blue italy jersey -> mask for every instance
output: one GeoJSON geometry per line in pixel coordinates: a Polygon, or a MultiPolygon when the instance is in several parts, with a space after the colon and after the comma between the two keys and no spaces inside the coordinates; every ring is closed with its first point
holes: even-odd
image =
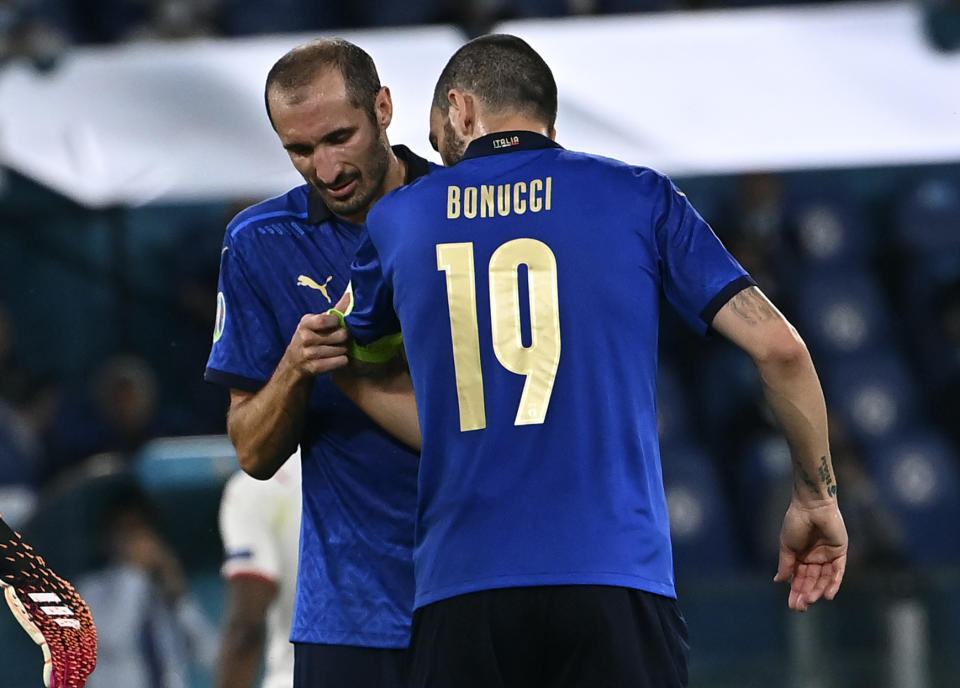
{"type": "Polygon", "coordinates": [[[588,584],[623,586],[675,597],[668,517],[661,475],[656,416],[656,384],[659,308],[661,293],[694,329],[704,333],[718,310],[731,296],[753,282],[671,181],[652,170],[564,149],[545,137],[525,131],[489,135],[471,143],[464,160],[386,196],[373,210],[352,273],[355,306],[346,323],[361,346],[402,329],[422,426],[415,562],[417,607],[470,591],[514,586],[588,584]]]}
{"type": "MultiPolygon", "coordinates": [[[[303,510],[298,578],[292,641],[397,648],[408,645],[413,598],[412,555],[418,457],[382,432],[330,382],[329,376],[320,376],[314,384],[301,441],[303,510]]],[[[204,378],[231,388],[257,392],[271,377],[304,313],[324,313],[335,303],[348,285],[349,269],[363,228],[335,217],[306,185],[243,211],[228,225],[221,256],[217,325],[204,378]]],[[[395,150],[408,164],[408,177],[413,178],[429,170],[429,164],[398,145],[395,150]]]]}

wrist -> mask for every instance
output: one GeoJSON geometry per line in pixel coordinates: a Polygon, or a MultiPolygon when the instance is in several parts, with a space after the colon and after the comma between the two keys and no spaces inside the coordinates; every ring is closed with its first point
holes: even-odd
{"type": "Polygon", "coordinates": [[[801,495],[795,488],[792,498],[792,505],[804,510],[811,511],[826,509],[834,509],[838,507],[838,502],[835,489],[833,495],[827,495],[819,497],[808,495],[801,495]]]}

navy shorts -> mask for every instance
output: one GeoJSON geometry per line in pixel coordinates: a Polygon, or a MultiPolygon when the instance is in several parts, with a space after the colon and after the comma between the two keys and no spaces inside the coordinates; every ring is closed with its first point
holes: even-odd
{"type": "Polygon", "coordinates": [[[685,622],[674,599],[624,587],[577,585],[494,589],[457,596],[425,606],[414,613],[411,649],[411,688],[681,688],[687,686],[688,635],[685,622]]]}
{"type": "Polygon", "coordinates": [[[408,688],[407,650],[306,643],[294,643],[294,688],[408,688]]]}

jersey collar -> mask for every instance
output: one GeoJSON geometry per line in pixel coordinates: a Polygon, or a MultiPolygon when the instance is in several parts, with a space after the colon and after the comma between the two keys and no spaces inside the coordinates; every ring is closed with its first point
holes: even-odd
{"type": "MultiPolygon", "coordinates": [[[[396,156],[406,163],[406,174],[405,185],[430,172],[430,165],[429,161],[417,155],[404,145],[396,145],[391,147],[396,156]]],[[[308,221],[312,224],[320,224],[335,217],[334,213],[327,207],[319,193],[311,187],[308,198],[308,221]]]]}
{"type": "Polygon", "coordinates": [[[526,130],[516,130],[489,134],[473,140],[467,147],[464,155],[465,159],[494,155],[523,150],[531,150],[551,148],[561,148],[562,146],[548,137],[538,133],[526,130]]]}

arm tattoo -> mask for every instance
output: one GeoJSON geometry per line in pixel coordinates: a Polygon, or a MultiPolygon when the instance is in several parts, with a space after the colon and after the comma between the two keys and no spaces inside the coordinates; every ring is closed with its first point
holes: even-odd
{"type": "Polygon", "coordinates": [[[822,456],[820,462],[818,472],[821,482],[826,486],[828,495],[835,496],[837,492],[837,487],[832,476],[828,465],[826,456],[822,456]]]}
{"type": "MultiPolygon", "coordinates": [[[[827,494],[831,497],[836,496],[837,492],[837,487],[828,465],[826,456],[822,456],[817,471],[817,476],[821,484],[825,486],[827,494]]],[[[813,479],[798,460],[795,458],[793,462],[796,470],[795,477],[795,488],[799,488],[798,480],[815,496],[820,496],[819,484],[813,479]]]]}
{"type": "Polygon", "coordinates": [[[752,325],[770,319],[776,315],[773,309],[756,287],[749,287],[735,294],[730,301],[733,311],[742,319],[752,325]]]}

